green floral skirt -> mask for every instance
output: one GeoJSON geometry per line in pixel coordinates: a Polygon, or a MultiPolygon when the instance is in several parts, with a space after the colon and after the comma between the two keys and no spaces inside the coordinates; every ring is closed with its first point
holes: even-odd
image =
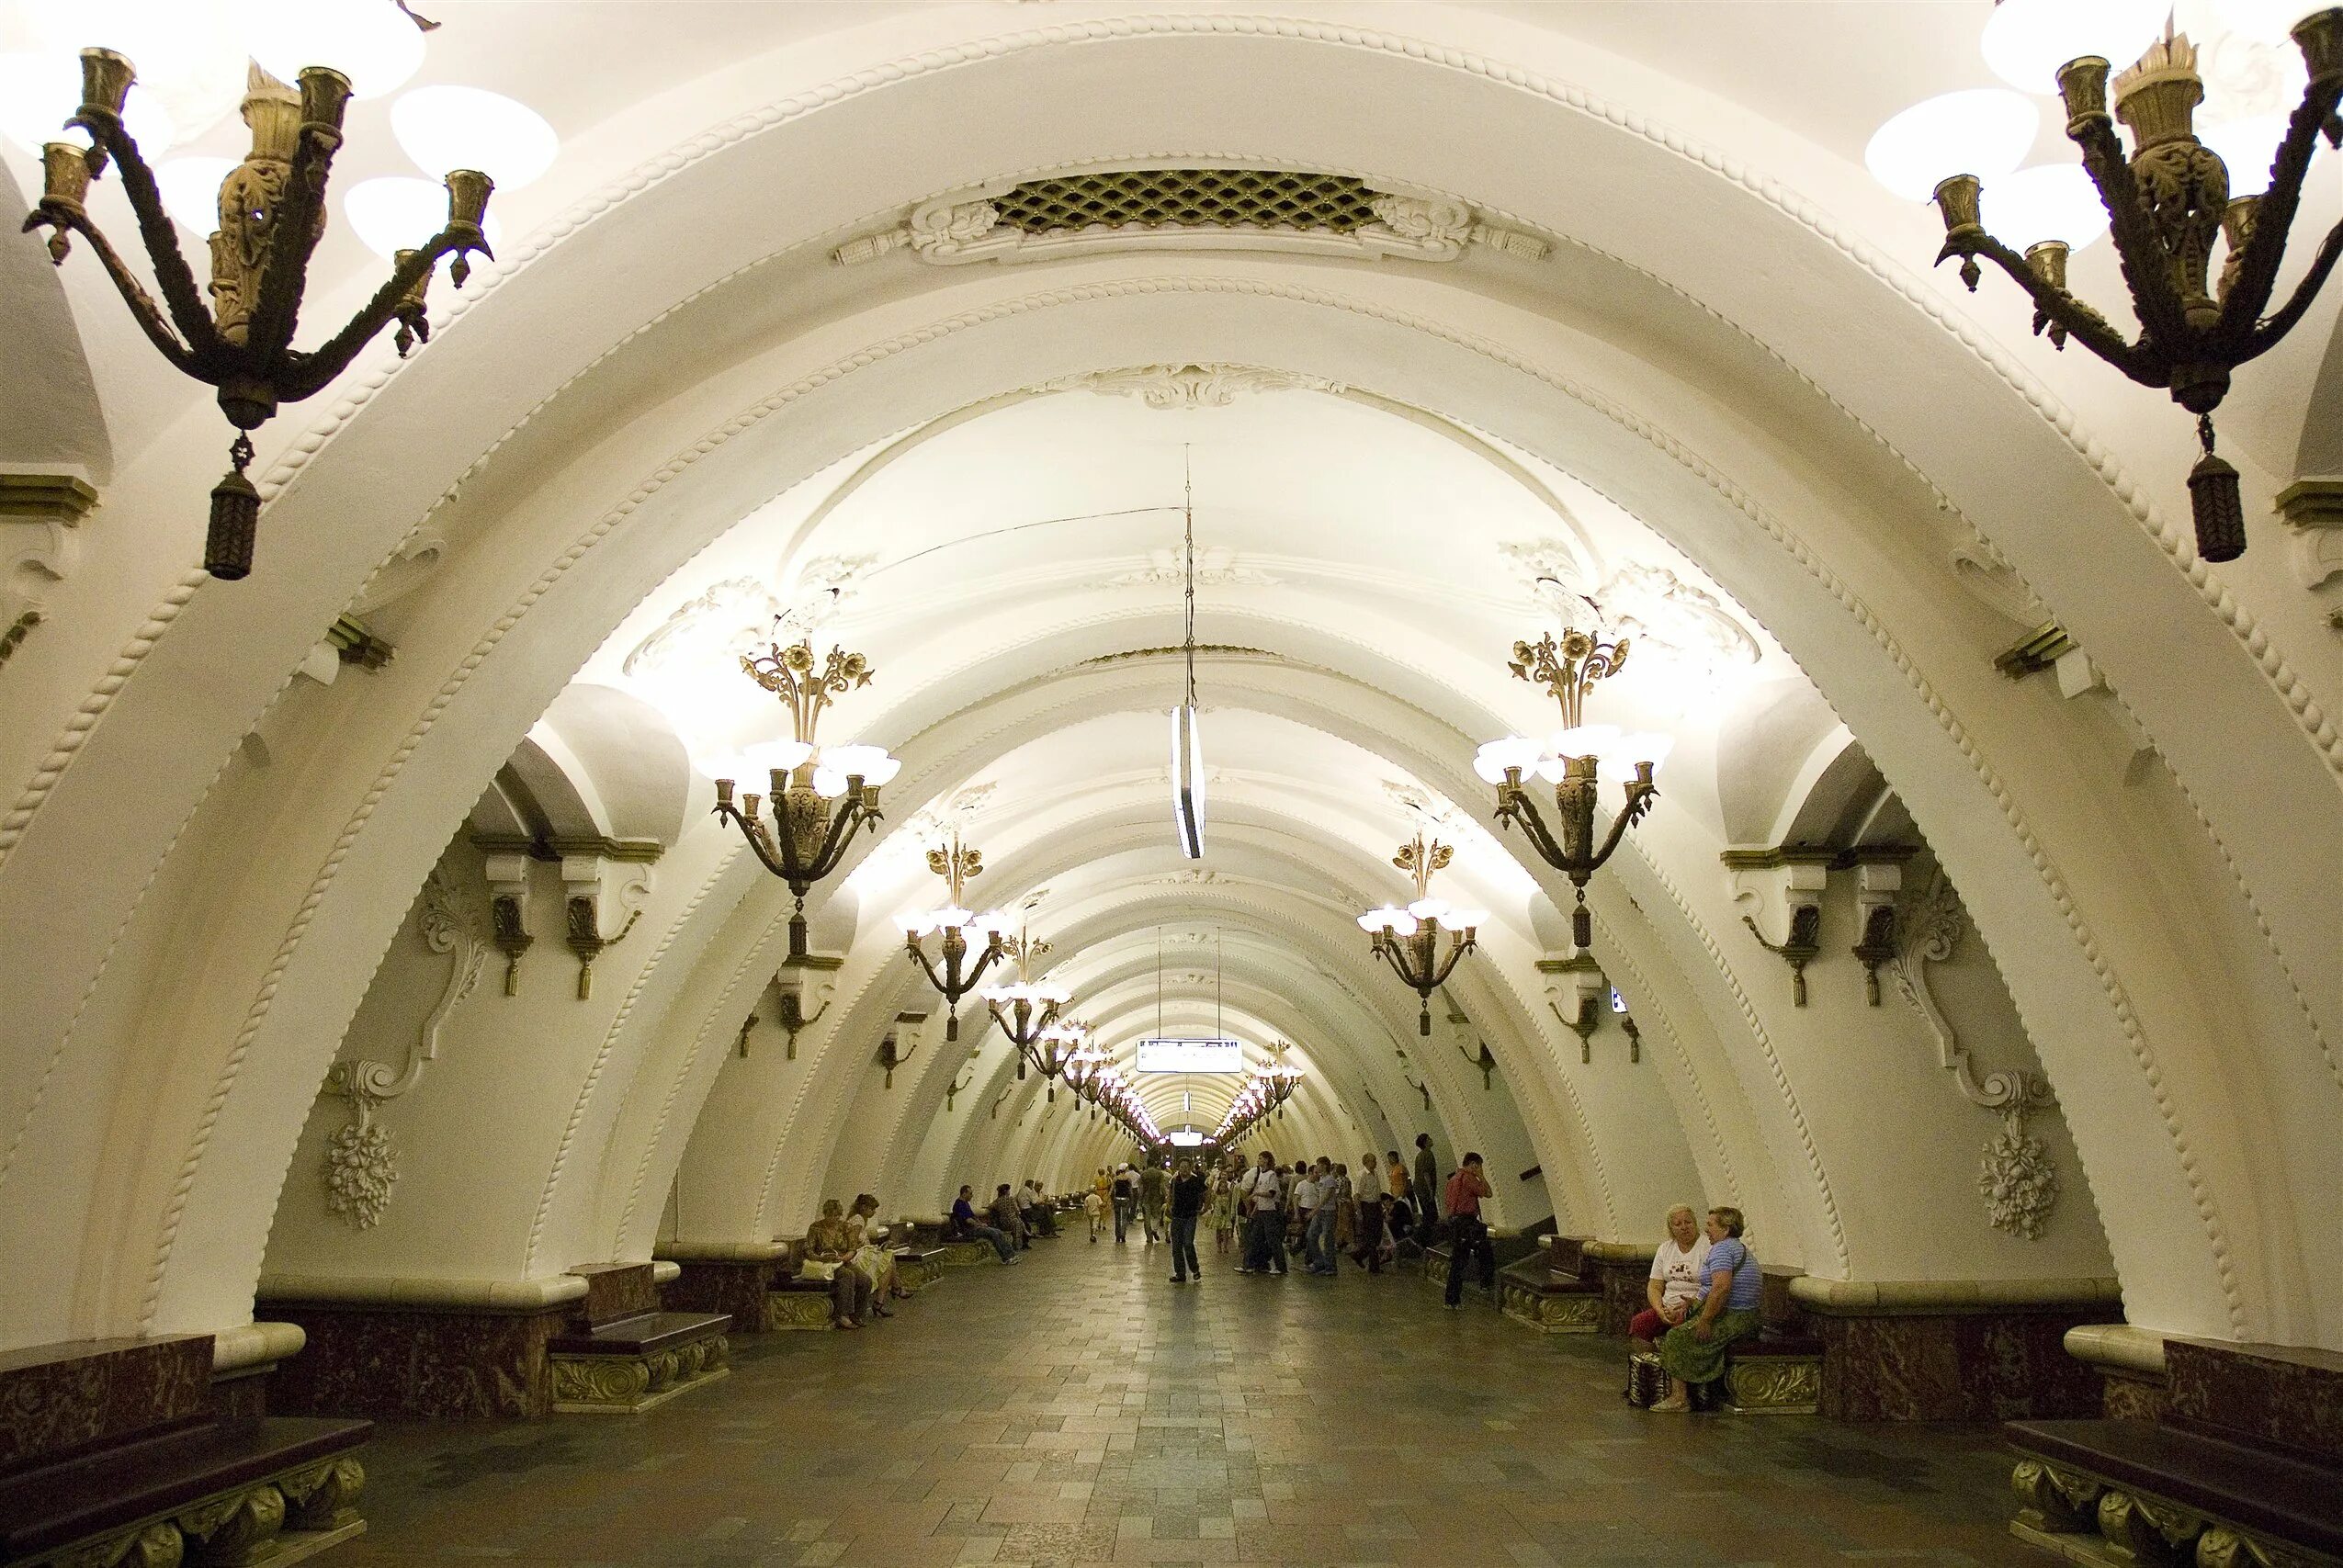
{"type": "Polygon", "coordinates": [[[1669,1331],[1660,1341],[1658,1354],[1665,1370],[1680,1382],[1703,1383],[1715,1381],[1725,1373],[1726,1349],[1732,1341],[1755,1335],[1761,1326],[1760,1313],[1755,1309],[1726,1310],[1713,1323],[1710,1337],[1704,1342],[1695,1336],[1696,1316],[1669,1331]]]}

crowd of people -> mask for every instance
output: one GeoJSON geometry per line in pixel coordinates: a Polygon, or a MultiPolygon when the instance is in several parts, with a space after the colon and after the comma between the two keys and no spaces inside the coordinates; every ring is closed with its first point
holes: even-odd
{"type": "Polygon", "coordinates": [[[1148,1247],[1163,1240],[1172,1246],[1172,1282],[1186,1284],[1203,1272],[1195,1247],[1198,1232],[1209,1227],[1215,1258],[1236,1257],[1235,1273],[1285,1275],[1297,1255],[1306,1273],[1332,1277],[1343,1257],[1366,1272],[1378,1273],[1403,1253],[1445,1239],[1454,1247],[1447,1304],[1457,1307],[1465,1280],[1477,1262],[1484,1290],[1494,1282],[1494,1256],[1479,1208],[1490,1191],[1478,1153],[1467,1154],[1443,1180],[1429,1133],[1418,1136],[1412,1165],[1397,1151],[1364,1152],[1354,1168],[1328,1156],[1286,1163],[1266,1149],[1250,1160],[1235,1150],[1211,1161],[1182,1155],[1167,1166],[1158,1159],[1099,1169],[1082,1201],[1093,1244],[1110,1223],[1115,1242],[1125,1245],[1135,1229],[1148,1247]]]}

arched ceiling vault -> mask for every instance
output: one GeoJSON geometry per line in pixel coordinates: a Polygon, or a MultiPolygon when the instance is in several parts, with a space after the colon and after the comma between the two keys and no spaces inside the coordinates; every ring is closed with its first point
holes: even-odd
{"type": "MultiPolygon", "coordinates": [[[[2343,1296],[2275,1264],[2308,1223],[2289,1194],[2327,1179],[2343,977],[2324,965],[2343,840],[2322,702],[2339,659],[2302,601],[2177,559],[2149,500],[2177,480],[2142,399],[2019,344],[1888,257],[1927,253],[1919,216],[1882,210],[1840,163],[1742,106],[1482,12],[1416,11],[1438,47],[1307,22],[1272,32],[1186,14],[1037,24],[952,7],[735,65],[613,117],[613,144],[674,150],[599,193],[571,187],[406,369],[370,362],[313,421],[275,427],[261,573],[234,590],[189,582],[184,480],[217,445],[206,416],[162,423],[120,465],[117,504],[156,524],[66,587],[58,632],[18,656],[0,761],[22,784],[0,827],[0,923],[39,960],[0,1029],[1,1179],[61,1197],[0,1239],[56,1266],[0,1289],[33,1337],[212,1327],[246,1302],[311,1093],[400,926],[399,904],[564,687],[639,684],[625,661],[686,604],[746,575],[786,604],[821,558],[872,555],[821,633],[866,644],[883,672],[852,719],[908,760],[892,798],[916,808],[990,784],[1005,884],[1061,897],[1082,973],[1125,1017],[1144,954],[1152,762],[1136,750],[1167,691],[1176,602],[1161,573],[1180,446],[1193,447],[1202,544],[1231,552],[1204,593],[1202,637],[1261,651],[1207,661],[1205,701],[1228,712],[1226,840],[1243,875],[1194,906],[1242,929],[1247,1016],[1283,1028],[1272,941],[1347,979],[1304,998],[1358,1023],[1358,1094],[1405,1126],[1413,1093],[1380,1042],[1404,1041],[1450,1139],[1515,1140],[1599,1228],[1651,1206],[1615,1149],[1664,1110],[1779,1200],[1810,1268],[1895,1277],[1915,1258],[1869,1202],[1880,1157],[1853,1102],[1902,1069],[1885,1049],[1851,1076],[1750,946],[1715,856],[1732,841],[1717,731],[1736,688],[1621,677],[1620,705],[1681,734],[1665,805],[1603,883],[1605,962],[1645,983],[1687,1044],[1665,1085],[1579,1070],[1534,973],[1556,884],[1488,833],[1470,743],[1549,719],[1497,660],[1541,605],[1519,553],[1551,535],[1600,591],[1626,565],[1666,570],[1740,622],[1768,681],[1809,679],[1892,784],[1966,898],[2065,1106],[2137,1320],[2202,1332],[2333,1337],[2343,1296]],[[832,265],[831,249],[931,195],[1028,169],[1201,154],[1179,80],[1281,85],[1227,96],[1218,151],[1448,189],[1554,242],[1551,263],[1478,254],[1448,268],[1147,253],[1021,268],[832,265]],[[1407,994],[1369,969],[1341,911],[1380,876],[1375,762],[1478,825],[1458,877],[1499,912],[1453,997],[1503,1066],[1514,1124],[1449,1037],[1416,1044],[1407,994]],[[2096,719],[1989,667],[2013,629],[1954,587],[1952,554],[1976,535],[2002,555],[2123,695],[2096,719]],[[1248,366],[1287,381],[1226,408],[1167,414],[1065,380],[1151,365],[1248,366]],[[291,679],[320,627],[362,596],[399,659],[328,688],[291,679]],[[911,430],[927,434],[832,505],[837,481],[911,430]],[[386,561],[416,567],[402,597],[365,593],[386,561]]],[[[606,959],[617,992],[558,1136],[515,1138],[512,1158],[557,1224],[517,1268],[563,1267],[598,1224],[635,1246],[702,1104],[733,1108],[749,1210],[794,1216],[842,1160],[903,1180],[956,1064],[932,1047],[886,1104],[867,1056],[911,978],[885,925],[906,879],[864,857],[816,914],[820,936],[848,954],[807,1059],[713,1053],[771,969],[782,898],[715,843],[696,784],[656,888],[652,934],[606,959]]],[[[1317,1135],[1362,1112],[1333,1046],[1299,1113],[1317,1135]]],[[[667,692],[663,724],[703,750],[749,738],[751,712],[685,716],[667,692]]],[[[954,1157],[1027,1148],[959,1100],[954,1157]]],[[[1983,1237],[1950,1269],[2041,1268],[1983,1237]]]]}

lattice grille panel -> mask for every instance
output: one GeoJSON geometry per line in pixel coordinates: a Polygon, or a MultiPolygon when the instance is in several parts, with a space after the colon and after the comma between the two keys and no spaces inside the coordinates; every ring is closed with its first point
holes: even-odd
{"type": "Polygon", "coordinates": [[[1348,234],[1374,221],[1371,191],[1357,179],[1343,175],[1251,169],[1184,169],[1103,173],[1029,181],[993,199],[1002,222],[1031,235],[1104,226],[1202,226],[1324,231],[1348,234]]]}

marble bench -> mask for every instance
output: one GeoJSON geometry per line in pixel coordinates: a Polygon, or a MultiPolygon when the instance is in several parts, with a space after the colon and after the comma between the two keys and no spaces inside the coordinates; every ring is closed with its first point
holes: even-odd
{"type": "Polygon", "coordinates": [[[1725,1409],[1734,1414],[1816,1414],[1820,1397],[1824,1349],[1820,1341],[1795,1330],[1768,1325],[1755,1337],[1734,1343],[1727,1350],[1725,1379],[1725,1409]]]}
{"type": "Polygon", "coordinates": [[[730,1314],[661,1311],[652,1263],[580,1266],[570,1272],[587,1280],[587,1294],[568,1327],[547,1341],[546,1355],[552,1385],[552,1407],[557,1413],[632,1413],[651,1409],[688,1390],[725,1376],[728,1371],[730,1314]]]}
{"type": "Polygon", "coordinates": [[[2014,1535],[2076,1562],[2144,1568],[2247,1568],[2343,1563],[2343,1466],[2305,1451],[2236,1436],[2221,1437],[2156,1422],[2105,1418],[2007,1423],[2003,1438],[2020,1454],[2012,1482],[2023,1506],[2010,1527],[2014,1535]]]}
{"type": "Polygon", "coordinates": [[[648,1410],[688,1390],[725,1376],[728,1371],[730,1315],[651,1311],[552,1337],[546,1348],[553,1382],[554,1410],[566,1413],[630,1413],[648,1410]]]}
{"type": "Polygon", "coordinates": [[[355,1452],[368,1439],[371,1422],[300,1416],[207,1419],[19,1471],[0,1482],[0,1565],[199,1564],[209,1568],[295,1562],[364,1531],[354,1505],[366,1477],[355,1452]]]}
{"type": "Polygon", "coordinates": [[[1602,1284],[1550,1268],[1545,1255],[1534,1255],[1505,1267],[1498,1275],[1499,1303],[1505,1316],[1544,1334],[1591,1334],[1600,1330],[1603,1299],[1602,1284]]]}
{"type": "Polygon", "coordinates": [[[906,1247],[894,1249],[898,1280],[905,1291],[917,1293],[942,1279],[945,1264],[945,1249],[939,1247],[906,1247]]]}

